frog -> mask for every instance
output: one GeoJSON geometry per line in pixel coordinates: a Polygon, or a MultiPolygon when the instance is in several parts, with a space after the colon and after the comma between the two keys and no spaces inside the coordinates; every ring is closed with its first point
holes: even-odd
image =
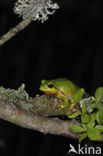
{"type": "Polygon", "coordinates": [[[61,109],[68,108],[68,113],[72,112],[74,110],[75,106],[77,106],[76,104],[81,100],[85,92],[86,91],[82,88],[80,88],[70,80],[66,78],[55,78],[57,79],[50,80],[46,80],[44,79],[41,81],[40,90],[41,91],[47,95],[52,97],[56,97],[62,101],[63,102],[59,103],[59,105],[61,109]]]}

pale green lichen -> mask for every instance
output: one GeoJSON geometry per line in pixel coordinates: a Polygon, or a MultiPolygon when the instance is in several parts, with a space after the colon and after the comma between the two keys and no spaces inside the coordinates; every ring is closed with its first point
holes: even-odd
{"type": "Polygon", "coordinates": [[[0,87],[0,93],[2,94],[0,94],[2,97],[3,98],[8,100],[8,102],[17,102],[19,100],[28,99],[29,97],[24,88],[25,88],[25,85],[23,84],[17,89],[19,90],[9,89],[11,88],[7,89],[6,89],[2,87],[0,87]]]}
{"type": "Polygon", "coordinates": [[[15,109],[16,115],[18,114],[19,110],[27,111],[29,112],[36,113],[40,115],[50,115],[48,116],[52,115],[65,114],[66,112],[66,110],[60,110],[59,107],[60,107],[58,103],[59,103],[59,99],[47,96],[48,95],[40,95],[42,96],[37,95],[36,97],[29,97],[29,96],[25,90],[25,85],[23,84],[17,89],[19,90],[10,89],[6,89],[2,87],[0,87],[0,106],[4,106],[5,107],[6,105],[10,105],[15,109]]]}

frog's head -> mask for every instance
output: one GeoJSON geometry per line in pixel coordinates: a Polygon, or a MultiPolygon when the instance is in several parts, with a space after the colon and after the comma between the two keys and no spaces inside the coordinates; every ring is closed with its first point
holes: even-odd
{"type": "Polygon", "coordinates": [[[47,80],[42,80],[41,82],[40,89],[41,91],[48,95],[54,95],[55,97],[56,93],[56,89],[53,83],[51,82],[53,81],[47,80]]]}

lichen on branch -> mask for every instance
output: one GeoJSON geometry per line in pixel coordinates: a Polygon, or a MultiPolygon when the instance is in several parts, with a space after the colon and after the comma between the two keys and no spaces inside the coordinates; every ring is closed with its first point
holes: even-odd
{"type": "Polygon", "coordinates": [[[61,135],[69,137],[79,138],[80,134],[78,134],[78,135],[73,132],[69,130],[69,126],[73,124],[79,124],[74,120],[66,120],[68,121],[60,120],[61,119],[57,118],[57,115],[64,115],[66,114],[66,110],[63,110],[56,108],[55,104],[59,101],[57,100],[59,99],[51,98],[45,95],[39,96],[37,96],[33,98],[28,95],[24,88],[26,86],[23,84],[17,89],[19,90],[10,89],[6,89],[2,87],[0,87],[0,118],[8,121],[15,124],[28,129],[36,130],[45,134],[49,133],[52,134],[61,135]],[[49,116],[54,116],[54,118],[52,117],[46,117],[49,116]]]}
{"type": "Polygon", "coordinates": [[[2,99],[2,102],[8,101],[8,103],[10,103],[14,105],[16,107],[20,109],[22,109],[33,113],[37,113],[37,114],[46,116],[61,115],[66,115],[66,109],[59,109],[58,105],[57,105],[59,101],[57,98],[53,98],[45,95],[39,96],[40,95],[36,95],[36,97],[29,97],[28,93],[24,90],[25,86],[23,83],[18,89],[19,90],[10,89],[6,89],[2,87],[0,87],[0,99],[2,99]]]}

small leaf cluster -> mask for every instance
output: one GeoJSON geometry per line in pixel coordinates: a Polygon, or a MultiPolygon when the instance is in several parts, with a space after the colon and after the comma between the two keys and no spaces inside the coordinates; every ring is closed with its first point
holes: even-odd
{"type": "Polygon", "coordinates": [[[69,115],[68,114],[68,118],[75,118],[80,115],[80,125],[72,125],[68,128],[73,131],[81,134],[80,139],[79,137],[79,142],[80,142],[84,139],[88,137],[89,139],[93,141],[100,140],[101,140],[103,131],[103,87],[99,87],[95,92],[95,96],[93,97],[89,97],[89,101],[87,98],[87,100],[85,99],[82,105],[81,111],[79,110],[78,110],[73,113],[69,115]],[[87,106],[91,106],[92,108],[92,112],[90,113],[88,109],[89,108],[91,108],[87,106]]]}

